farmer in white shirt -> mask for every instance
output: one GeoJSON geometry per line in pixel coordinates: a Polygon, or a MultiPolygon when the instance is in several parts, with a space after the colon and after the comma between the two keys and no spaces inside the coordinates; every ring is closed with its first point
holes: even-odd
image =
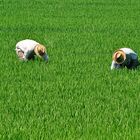
{"type": "Polygon", "coordinates": [[[33,40],[27,39],[25,40],[19,41],[16,45],[16,53],[18,56],[20,60],[24,60],[25,61],[29,60],[34,59],[34,57],[35,55],[41,58],[43,58],[47,63],[48,59],[48,56],[46,52],[46,48],[44,46],[37,42],[33,40]]]}
{"type": "Polygon", "coordinates": [[[122,48],[116,51],[115,52],[113,55],[113,60],[111,66],[111,70],[113,69],[117,69],[127,67],[129,69],[135,69],[139,64],[138,57],[137,55],[132,49],[128,48],[122,48]]]}

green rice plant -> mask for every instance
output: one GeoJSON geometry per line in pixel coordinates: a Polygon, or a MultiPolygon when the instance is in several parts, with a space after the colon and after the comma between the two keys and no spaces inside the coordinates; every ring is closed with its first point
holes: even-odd
{"type": "Polygon", "coordinates": [[[117,49],[123,47],[129,47],[136,51],[140,56],[139,37],[140,31],[139,4],[139,0],[93,0],[59,0],[24,0],[20,1],[16,0],[0,0],[0,6],[0,56],[1,63],[0,66],[0,139],[21,140],[32,139],[71,139],[108,139],[115,140],[122,139],[126,140],[139,139],[140,131],[140,110],[139,103],[140,97],[139,93],[140,89],[140,69],[130,71],[126,69],[113,71],[110,70],[113,52],[117,49]],[[15,44],[19,41],[28,38],[33,39],[45,45],[49,56],[49,62],[48,64],[38,59],[34,61],[24,62],[19,61],[15,52],[15,44]]]}

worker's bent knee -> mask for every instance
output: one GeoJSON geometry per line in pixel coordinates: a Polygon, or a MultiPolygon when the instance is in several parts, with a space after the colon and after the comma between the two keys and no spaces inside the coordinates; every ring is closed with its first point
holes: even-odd
{"type": "Polygon", "coordinates": [[[18,51],[17,54],[19,58],[19,59],[23,60],[24,53],[22,51],[18,51]]]}

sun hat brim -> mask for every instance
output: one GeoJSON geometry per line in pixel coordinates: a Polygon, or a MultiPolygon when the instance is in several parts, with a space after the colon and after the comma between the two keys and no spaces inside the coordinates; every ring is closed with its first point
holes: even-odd
{"type": "Polygon", "coordinates": [[[126,53],[125,55],[124,51],[120,50],[119,50],[115,51],[115,53],[113,55],[113,60],[118,64],[122,64],[126,59],[126,53]]]}
{"type": "Polygon", "coordinates": [[[41,58],[42,56],[41,54],[40,56],[39,49],[39,48],[43,48],[44,50],[44,54],[46,50],[44,46],[40,44],[37,44],[35,47],[34,51],[37,56],[41,58]]]}

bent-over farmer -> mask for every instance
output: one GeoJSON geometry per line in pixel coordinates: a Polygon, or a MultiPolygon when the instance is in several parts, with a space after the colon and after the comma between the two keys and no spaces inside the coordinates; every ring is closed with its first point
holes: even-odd
{"type": "Polygon", "coordinates": [[[127,67],[129,69],[133,69],[137,68],[138,64],[139,66],[138,56],[132,49],[128,48],[122,48],[116,51],[115,52],[113,55],[113,60],[111,66],[111,70],[113,69],[117,69],[127,67]]]}
{"type": "Polygon", "coordinates": [[[33,40],[27,39],[20,41],[16,44],[16,53],[18,56],[20,60],[24,60],[25,61],[29,60],[34,59],[35,55],[41,58],[43,58],[47,63],[48,61],[48,55],[47,55],[45,46],[33,40]]]}

